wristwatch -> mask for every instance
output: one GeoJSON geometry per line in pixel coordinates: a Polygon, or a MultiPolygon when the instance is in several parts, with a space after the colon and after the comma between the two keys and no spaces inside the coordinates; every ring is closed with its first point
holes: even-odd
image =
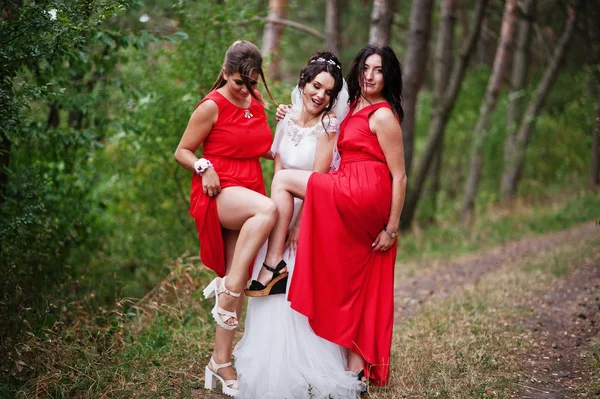
{"type": "Polygon", "coordinates": [[[392,238],[396,238],[396,237],[398,234],[397,230],[396,232],[392,232],[388,231],[386,227],[384,227],[384,231],[392,238]]]}
{"type": "Polygon", "coordinates": [[[213,166],[211,162],[208,159],[204,158],[199,158],[194,164],[194,168],[196,172],[200,175],[208,168],[213,166]]]}

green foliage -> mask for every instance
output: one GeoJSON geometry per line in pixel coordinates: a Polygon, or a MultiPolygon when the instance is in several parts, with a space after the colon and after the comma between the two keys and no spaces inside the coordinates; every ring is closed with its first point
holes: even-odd
{"type": "MultiPolygon", "coordinates": [[[[535,121],[534,133],[527,151],[525,166],[519,189],[520,197],[527,201],[551,201],[561,190],[570,189],[577,190],[584,186],[589,172],[589,157],[595,102],[587,88],[590,71],[583,70],[575,72],[566,69],[560,73],[540,116],[535,121]]],[[[419,205],[417,220],[423,222],[434,220],[455,219],[458,214],[470,161],[469,156],[474,128],[478,118],[481,99],[485,93],[490,71],[487,66],[478,66],[470,70],[463,83],[462,88],[446,128],[443,157],[443,165],[436,207],[432,201],[431,191],[426,191],[419,205]]],[[[477,198],[477,208],[481,213],[498,201],[500,182],[503,170],[504,143],[507,135],[507,122],[508,94],[505,88],[501,93],[486,136],[483,154],[484,161],[481,180],[477,198]]],[[[416,118],[417,137],[415,145],[416,163],[425,146],[427,129],[430,117],[431,91],[421,91],[416,118]]],[[[523,94],[525,104],[529,101],[541,76],[535,76],[523,94]]]]}
{"type": "Polygon", "coordinates": [[[134,1],[71,2],[46,1],[26,4],[9,12],[0,27],[6,45],[0,52],[0,61],[6,74],[2,75],[1,89],[3,105],[0,116],[4,122],[0,129],[1,153],[8,162],[0,173],[7,180],[0,182],[0,233],[3,244],[0,250],[0,272],[3,276],[0,309],[8,322],[2,324],[11,335],[18,333],[24,322],[35,330],[52,324],[48,295],[63,289],[74,295],[79,285],[75,277],[87,271],[87,264],[102,241],[102,233],[98,220],[103,204],[90,197],[93,188],[98,184],[96,171],[90,161],[96,151],[103,149],[103,140],[110,134],[114,116],[108,99],[115,88],[119,91],[120,83],[116,67],[125,60],[120,50],[127,47],[143,48],[146,42],[159,39],[148,33],[122,32],[111,26],[117,14],[138,4],[134,1]]]}
{"type": "Polygon", "coordinates": [[[503,243],[516,239],[525,235],[540,234],[545,232],[556,231],[597,218],[600,213],[600,199],[596,193],[582,193],[563,202],[556,201],[544,206],[538,205],[531,209],[526,209],[510,213],[494,212],[482,213],[473,226],[464,226],[452,220],[448,220],[435,226],[428,227],[425,231],[418,234],[409,234],[399,239],[398,260],[403,263],[416,259],[426,259],[438,257],[449,257],[484,249],[496,244],[503,243]]]}
{"type": "MultiPolygon", "coordinates": [[[[123,381],[142,381],[148,374],[159,384],[154,396],[180,395],[199,381],[180,377],[182,391],[172,390],[163,353],[176,350],[165,357],[196,365],[206,362],[211,348],[197,346],[196,342],[208,342],[213,324],[205,322],[206,303],[197,304],[198,292],[191,296],[189,308],[163,307],[156,318],[136,318],[139,307],[121,298],[141,298],[175,268],[171,260],[199,252],[194,223],[188,213],[190,175],[171,158],[195,106],[210,89],[220,69],[226,48],[236,39],[247,38],[260,46],[263,24],[252,19],[267,13],[265,0],[215,2],[150,0],[46,1],[26,3],[0,19],[0,121],[0,152],[9,162],[0,166],[0,314],[1,352],[10,349],[10,356],[0,356],[0,366],[14,374],[0,377],[0,396],[13,394],[25,382],[25,392],[42,387],[58,398],[99,393],[114,388],[114,395],[126,397],[132,391],[118,384],[123,381]],[[34,363],[49,352],[62,360],[47,367],[34,363]],[[76,331],[64,328],[75,320],[89,322],[76,331]],[[12,350],[23,343],[37,355],[12,350]],[[45,373],[53,376],[49,382],[32,379],[45,373]],[[98,362],[106,366],[100,373],[93,369],[98,362]]],[[[598,216],[598,199],[588,194],[532,213],[511,216],[483,215],[471,230],[454,224],[466,174],[471,137],[490,69],[478,66],[469,71],[447,129],[439,205],[434,207],[426,195],[420,207],[420,220],[437,219],[439,225],[421,235],[402,238],[399,254],[407,258],[465,252],[532,233],[560,229],[598,216]]],[[[587,72],[562,73],[540,119],[529,151],[520,194],[529,202],[546,203],[565,188],[580,187],[585,176],[594,101],[585,91],[587,72]]],[[[321,40],[286,26],[282,46],[284,82],[268,81],[273,98],[267,112],[273,131],[276,103],[288,103],[290,92],[307,57],[324,46],[321,40]]],[[[496,200],[502,165],[506,104],[503,92],[486,143],[479,207],[487,211],[496,200]]],[[[369,2],[348,2],[341,14],[342,59],[346,68],[359,47],[368,41],[368,26],[362,17],[370,14],[369,2]]],[[[324,31],[324,3],[289,1],[291,19],[324,31]]],[[[420,94],[417,121],[417,156],[423,150],[430,113],[431,93],[425,91],[420,94]]],[[[402,59],[409,13],[397,13],[392,44],[402,59]]],[[[196,263],[178,277],[206,280],[209,273],[196,263]]],[[[267,189],[273,172],[272,161],[262,162],[267,189]]],[[[397,7],[408,10],[411,2],[402,0],[397,7]]],[[[483,369],[490,359],[480,358],[483,369]]]]}
{"type": "Polygon", "coordinates": [[[221,68],[225,49],[240,36],[255,41],[255,34],[251,28],[235,27],[225,22],[236,18],[245,19],[254,10],[251,2],[244,5],[214,4],[210,2],[181,2],[172,7],[171,12],[179,20],[180,37],[185,39],[166,46],[151,46],[146,52],[126,51],[130,63],[122,68],[123,85],[127,85],[130,96],[122,99],[123,105],[114,133],[105,143],[105,150],[90,160],[99,174],[99,183],[90,195],[106,207],[101,221],[104,230],[108,232],[104,242],[105,261],[102,269],[117,273],[128,280],[119,295],[140,297],[152,287],[160,277],[169,271],[163,266],[166,260],[174,258],[184,253],[198,253],[198,246],[193,219],[187,213],[189,206],[189,189],[191,174],[179,166],[173,159],[173,153],[196,105],[211,87],[221,68]],[[202,32],[201,38],[194,32],[202,32]]]}

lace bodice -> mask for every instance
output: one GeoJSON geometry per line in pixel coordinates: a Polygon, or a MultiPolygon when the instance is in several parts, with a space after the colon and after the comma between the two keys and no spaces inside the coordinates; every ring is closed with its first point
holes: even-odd
{"type": "Polygon", "coordinates": [[[339,131],[339,123],[337,119],[333,118],[329,119],[326,117],[324,123],[320,121],[315,125],[311,127],[299,127],[288,115],[283,120],[278,123],[276,130],[275,138],[271,150],[274,155],[279,153],[281,162],[284,169],[290,169],[313,170],[318,138],[321,134],[325,133],[337,135],[339,131]],[[326,131],[323,125],[327,126],[326,131]]]}

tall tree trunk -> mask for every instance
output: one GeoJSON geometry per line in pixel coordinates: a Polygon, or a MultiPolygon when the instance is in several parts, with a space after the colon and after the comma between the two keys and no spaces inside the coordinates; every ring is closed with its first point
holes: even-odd
{"type": "MultiPolygon", "coordinates": [[[[598,98],[600,95],[600,69],[598,66],[600,62],[600,27],[597,22],[600,17],[600,1],[596,1],[596,6],[584,3],[585,7],[582,11],[582,16],[585,16],[584,21],[587,34],[587,45],[588,63],[590,67],[588,85],[591,98],[598,98]]],[[[600,186],[600,102],[596,106],[595,117],[592,132],[591,157],[590,170],[589,189],[594,190],[600,186]]]]}
{"type": "Polygon", "coordinates": [[[427,60],[429,52],[429,42],[431,27],[431,20],[433,0],[413,0],[411,9],[410,30],[408,41],[408,46],[404,64],[404,75],[403,100],[404,118],[402,122],[403,145],[404,151],[406,172],[409,176],[412,163],[414,144],[415,108],[418,95],[427,67],[427,60]]]}
{"type": "Polygon", "coordinates": [[[481,28],[482,20],[489,0],[477,0],[469,40],[465,42],[460,52],[459,57],[452,70],[452,75],[442,99],[439,104],[433,110],[428,132],[428,140],[422,157],[412,179],[413,183],[408,191],[401,218],[400,226],[402,230],[408,230],[414,218],[420,197],[436,152],[442,142],[446,124],[452,111],[462,83],[468,63],[476,44],[481,28]]]}
{"type": "MultiPolygon", "coordinates": [[[[517,35],[516,46],[512,65],[511,84],[507,114],[507,133],[504,145],[504,164],[507,165],[512,159],[516,144],[516,135],[519,123],[522,116],[523,102],[523,92],[526,87],[530,54],[530,46],[533,28],[533,21],[535,16],[536,0],[523,0],[521,4],[520,18],[517,27],[517,35]]],[[[505,206],[510,202],[508,193],[510,184],[505,179],[504,173],[503,175],[500,192],[500,196],[505,206]]]]}
{"type": "MultiPolygon", "coordinates": [[[[477,48],[477,58],[479,63],[488,65],[492,66],[494,58],[493,50],[496,46],[496,40],[491,27],[490,18],[488,14],[484,18],[480,37],[477,48]]],[[[488,13],[491,13],[491,6],[488,10],[488,13]]]]}
{"type": "Polygon", "coordinates": [[[594,189],[600,186],[600,103],[597,104],[595,115],[595,121],[593,130],[592,135],[591,158],[590,183],[590,189],[594,189]]]}
{"type": "Polygon", "coordinates": [[[492,73],[488,82],[486,93],[481,105],[478,120],[475,128],[470,158],[470,163],[468,175],[464,190],[464,197],[461,218],[462,222],[468,222],[472,218],[475,200],[481,176],[483,164],[483,148],[487,138],[486,132],[488,127],[489,120],[495,108],[499,92],[507,64],[509,60],[509,51],[513,41],[517,7],[517,0],[507,0],[505,7],[501,30],[501,34],[496,52],[492,73]]]}
{"type": "Polygon", "coordinates": [[[337,55],[339,55],[339,16],[340,12],[339,7],[339,0],[327,0],[326,5],[326,27],[325,31],[326,37],[326,48],[333,52],[337,55]]]}
{"type": "Polygon", "coordinates": [[[10,139],[3,132],[0,135],[0,204],[4,203],[4,191],[8,183],[8,169],[10,165],[10,161],[11,143],[10,139]]]}
{"type": "Polygon", "coordinates": [[[431,207],[432,215],[430,220],[433,224],[435,221],[435,216],[437,212],[438,202],[438,195],[440,187],[442,164],[443,155],[444,137],[442,137],[441,142],[434,156],[433,160],[433,164],[431,173],[433,177],[429,186],[429,193],[425,196],[430,198],[431,203],[431,207]]]}
{"type": "Polygon", "coordinates": [[[55,128],[59,126],[60,122],[60,115],[58,106],[56,103],[52,103],[49,110],[46,128],[47,129],[55,128]]]}
{"type": "Polygon", "coordinates": [[[506,194],[507,198],[511,198],[515,195],[524,164],[527,147],[534,130],[535,121],[539,114],[544,104],[550,90],[556,78],[560,64],[566,52],[568,46],[573,36],[576,16],[575,10],[569,6],[567,23],[564,31],[555,49],[550,63],[546,69],[542,78],[532,98],[529,103],[516,135],[516,139],[514,149],[508,161],[504,166],[504,170],[502,179],[503,185],[506,184],[506,194]]]}
{"type": "MultiPolygon", "coordinates": [[[[434,87],[435,88],[432,106],[434,109],[440,105],[446,90],[453,64],[453,52],[455,36],[455,27],[457,19],[457,13],[460,0],[442,0],[441,5],[439,32],[435,54],[434,87]]],[[[443,136],[434,156],[432,175],[429,196],[432,202],[432,209],[435,214],[437,207],[437,196],[439,191],[441,175],[444,143],[443,136]]],[[[469,24],[463,21],[462,26],[469,24]]],[[[468,38],[461,40],[463,44],[468,38]]]]}
{"type": "Polygon", "coordinates": [[[388,44],[391,36],[391,31],[395,8],[395,0],[373,0],[373,8],[371,16],[371,22],[369,38],[369,44],[384,45],[388,44]]]}
{"type": "Polygon", "coordinates": [[[522,0],[519,15],[519,21],[517,25],[517,37],[512,66],[510,85],[509,103],[507,113],[507,120],[510,131],[514,131],[518,125],[522,114],[523,103],[522,92],[525,88],[527,79],[530,55],[530,46],[532,34],[533,22],[535,18],[536,0],[522,0]]]}
{"type": "Polygon", "coordinates": [[[0,20],[7,20],[17,16],[23,5],[23,0],[6,0],[2,2],[0,17],[0,20]]]}
{"type": "MultiPolygon", "coordinates": [[[[267,22],[264,27],[263,33],[262,52],[263,56],[267,57],[267,61],[268,65],[267,70],[267,75],[271,78],[277,80],[281,80],[280,63],[280,43],[284,28],[284,25],[270,22],[267,22]]],[[[281,20],[286,19],[287,13],[287,4],[286,0],[269,0],[269,12],[268,19],[274,19],[281,20]]]]}

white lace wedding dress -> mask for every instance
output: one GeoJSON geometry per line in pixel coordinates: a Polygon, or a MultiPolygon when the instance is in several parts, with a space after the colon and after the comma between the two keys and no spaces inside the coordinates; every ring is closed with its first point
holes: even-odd
{"type": "MultiPolygon", "coordinates": [[[[240,385],[240,397],[256,399],[307,398],[313,399],[346,398],[356,398],[364,385],[357,380],[356,375],[346,370],[347,361],[345,348],[321,338],[314,334],[305,316],[291,309],[286,295],[275,295],[267,297],[248,298],[248,302],[244,335],[234,349],[234,359],[240,385]]],[[[317,140],[319,134],[325,134],[325,130],[321,122],[310,128],[303,128],[296,125],[288,114],[278,125],[272,150],[279,154],[284,169],[313,170],[317,140]]],[[[284,256],[290,275],[287,287],[293,278],[295,255],[286,250],[284,256]]],[[[256,279],[265,257],[266,243],[257,256],[252,278],[256,279]]],[[[338,134],[339,122],[333,118],[327,130],[331,134],[338,134]]],[[[296,198],[292,225],[295,220],[302,201],[296,198]]]]}

